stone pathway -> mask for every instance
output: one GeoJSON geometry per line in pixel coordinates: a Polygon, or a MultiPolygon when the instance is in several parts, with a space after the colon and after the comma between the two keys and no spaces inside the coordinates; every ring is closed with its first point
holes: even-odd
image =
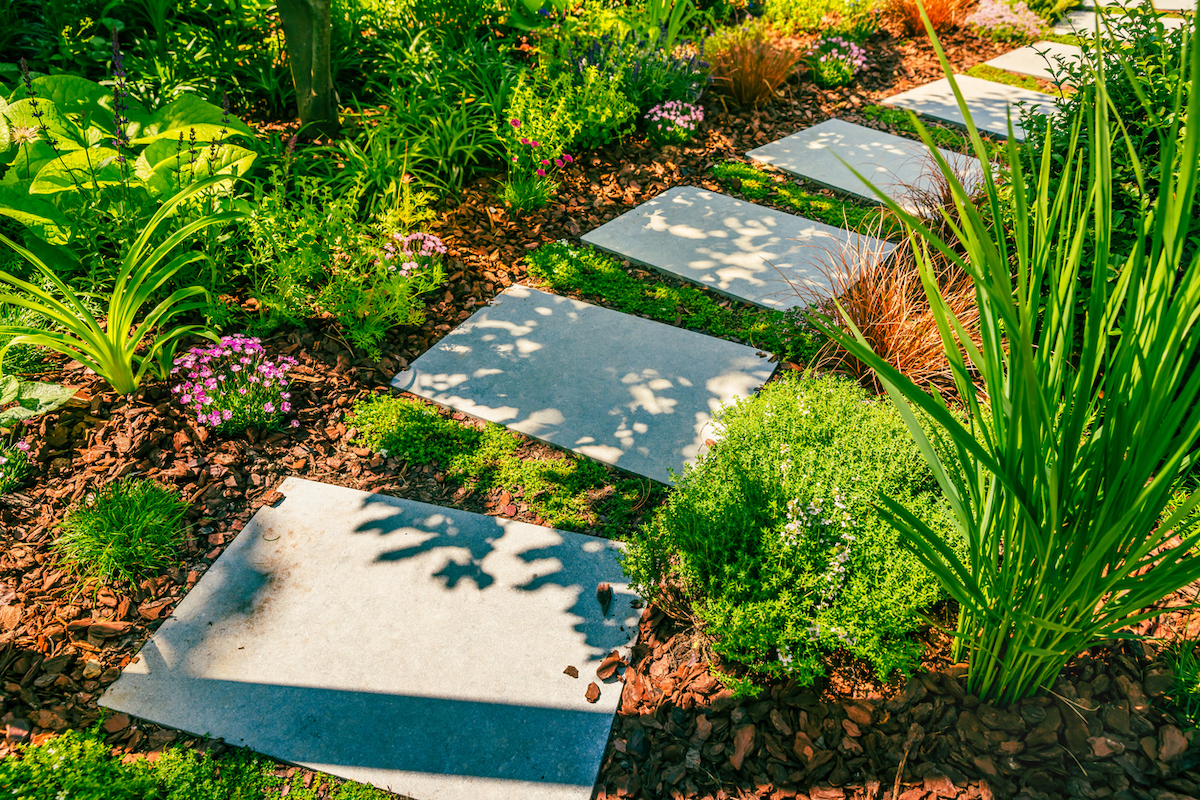
{"type": "MultiPolygon", "coordinates": [[[[978,129],[1006,137],[1008,130],[1008,114],[1012,112],[1014,132],[1018,139],[1023,139],[1025,133],[1020,123],[1018,103],[1023,103],[1042,113],[1052,113],[1055,108],[1052,95],[964,75],[956,75],[955,79],[978,129]]],[[[928,117],[962,126],[965,121],[948,80],[942,79],[888,98],[883,103],[907,109],[928,117]]]]}
{"type": "Polygon", "coordinates": [[[598,680],[596,670],[607,653],[633,644],[639,615],[616,558],[620,545],[602,539],[289,477],[279,488],[283,502],[260,509],[100,700],[103,706],[198,735],[208,735],[279,759],[424,800],[589,800],[607,741],[623,684],[598,680]],[[597,582],[611,582],[615,597],[605,615],[597,599],[597,582]],[[600,691],[595,704],[584,697],[593,681],[600,691]],[[563,673],[576,667],[578,679],[563,673]]]}
{"type": "Polygon", "coordinates": [[[987,61],[986,65],[1013,73],[1031,76],[1051,81],[1058,82],[1058,75],[1063,64],[1078,64],[1082,58],[1082,50],[1077,46],[1045,41],[1039,41],[987,61]]]}
{"type": "Polygon", "coordinates": [[[764,307],[783,310],[806,305],[814,296],[825,298],[831,294],[831,278],[857,259],[884,259],[896,245],[695,187],[675,187],[581,237],[583,242],[655,269],[764,307]]]}
{"type": "Polygon", "coordinates": [[[774,367],[753,348],[522,286],[512,286],[454,330],[393,379],[394,387],[665,484],[698,456],[711,432],[711,415],[727,402],[751,395],[774,372],[774,367]]]}
{"type": "MultiPolygon", "coordinates": [[[[807,180],[877,203],[879,198],[851,169],[857,170],[888,197],[907,210],[917,212],[923,204],[922,198],[938,194],[939,181],[934,180],[930,171],[937,167],[923,143],[833,118],[748,152],[747,156],[807,180]]],[[[972,184],[982,179],[981,168],[977,159],[939,148],[941,155],[972,184]]]]}
{"type": "MultiPolygon", "coordinates": [[[[1097,29],[1097,11],[1089,9],[1077,9],[1066,13],[1062,19],[1051,28],[1052,33],[1065,36],[1074,34],[1094,37],[1097,29]]],[[[1179,17],[1163,16],[1159,19],[1167,30],[1179,28],[1185,24],[1185,20],[1179,17]]],[[[1118,37],[1120,36],[1119,15],[1109,15],[1109,23],[1118,37]]],[[[1106,37],[1110,35],[1110,30],[1100,23],[1101,35],[1106,37]]]]}

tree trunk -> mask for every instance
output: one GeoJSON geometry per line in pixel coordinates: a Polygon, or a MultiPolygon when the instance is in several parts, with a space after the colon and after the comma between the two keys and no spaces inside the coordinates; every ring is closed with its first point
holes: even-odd
{"type": "Polygon", "coordinates": [[[296,91],[300,125],[310,125],[322,134],[335,135],[339,129],[336,104],[334,98],[331,70],[331,0],[276,0],[285,37],[286,48],[296,91]]]}

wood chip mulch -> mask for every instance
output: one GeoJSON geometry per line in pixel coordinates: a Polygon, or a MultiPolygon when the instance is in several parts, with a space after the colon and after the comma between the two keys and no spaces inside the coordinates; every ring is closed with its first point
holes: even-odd
{"type": "MultiPolygon", "coordinates": [[[[194,426],[173,404],[166,384],[151,382],[136,396],[119,398],[77,365],[64,364],[44,376],[81,389],[68,408],[36,420],[35,477],[0,502],[0,757],[15,744],[89,726],[101,716],[96,699],[260,506],[275,500],[274,486],[289,475],[541,523],[512,497],[479,497],[451,483],[432,466],[415,467],[356,446],[346,415],[356,398],[384,388],[390,378],[504,288],[525,279],[523,255],[547,240],[572,239],[675,185],[696,184],[709,166],[833,116],[882,128],[856,112],[864,105],[942,76],[928,42],[878,37],[869,44],[870,72],[852,89],[821,91],[800,77],[789,83],[778,103],[758,110],[727,110],[712,93],[705,100],[706,122],[696,143],[659,150],[637,141],[618,144],[580,157],[550,208],[515,219],[496,200],[494,179],[479,179],[430,227],[449,244],[448,283],[429,300],[426,324],[392,335],[379,362],[352,352],[326,324],[269,339],[267,352],[298,357],[291,390],[302,427],[259,439],[218,437],[194,426]],[[182,567],[133,586],[111,587],[81,581],[62,566],[51,546],[64,511],[94,487],[132,473],[180,487],[193,505],[182,567]]],[[[623,700],[598,783],[599,800],[610,798],[846,798],[1105,797],[1165,800],[1200,796],[1200,781],[1188,733],[1160,708],[1169,677],[1154,655],[1139,645],[1098,649],[1080,658],[1050,695],[1004,710],[983,705],[962,690],[962,669],[931,656],[934,669],[893,687],[860,680],[861,665],[852,665],[821,691],[774,684],[759,699],[737,700],[708,671],[715,661],[693,628],[652,607],[643,616],[640,641],[621,674],[623,700]]],[[[202,741],[118,714],[103,723],[109,743],[128,758],[151,757],[173,742],[220,751],[220,742],[202,741]]],[[[1009,49],[956,31],[942,42],[959,72],[1009,49]]],[[[558,451],[525,439],[523,453],[553,458],[558,451]]]]}

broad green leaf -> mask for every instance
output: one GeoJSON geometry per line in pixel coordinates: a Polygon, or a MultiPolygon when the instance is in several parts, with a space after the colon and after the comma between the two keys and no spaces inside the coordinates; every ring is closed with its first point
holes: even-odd
{"type": "MultiPolygon", "coordinates": [[[[185,151],[177,153],[175,144],[164,139],[149,145],[140,156],[135,166],[139,178],[145,181],[148,188],[154,195],[168,195],[195,179],[221,174],[243,176],[250,169],[256,158],[256,154],[244,148],[226,143],[218,145],[214,148],[206,147],[197,151],[194,157],[185,151]]],[[[227,184],[222,182],[222,189],[227,184]]]]}
{"type": "Polygon", "coordinates": [[[16,400],[21,382],[15,377],[10,375],[0,375],[0,406],[6,405],[16,400]]]}
{"type": "Polygon", "coordinates": [[[44,165],[57,158],[55,151],[44,141],[36,141],[32,143],[22,145],[11,153],[11,160],[7,162],[9,167],[0,181],[0,185],[4,185],[18,188],[27,193],[29,184],[44,165]]]}
{"type": "Polygon", "coordinates": [[[71,230],[71,223],[58,209],[54,204],[41,198],[30,196],[28,192],[6,186],[0,186],[0,214],[15,220],[26,226],[38,238],[53,244],[65,244],[69,241],[71,230]]]}
{"type": "Polygon", "coordinates": [[[11,104],[1,112],[4,118],[15,128],[23,128],[41,130],[41,138],[45,139],[47,135],[54,138],[60,150],[71,150],[79,148],[85,140],[81,129],[67,118],[53,101],[42,99],[37,100],[37,111],[41,116],[35,115],[32,101],[27,98],[11,104]]]}
{"type": "Polygon", "coordinates": [[[9,133],[9,126],[6,124],[0,124],[0,152],[5,152],[13,145],[9,133]]]}
{"type": "Polygon", "coordinates": [[[35,78],[32,83],[40,99],[48,99],[54,103],[59,111],[67,115],[78,115],[80,128],[86,128],[93,123],[111,131],[113,124],[112,104],[113,100],[112,91],[84,78],[72,75],[54,75],[35,78]]]}
{"type": "Polygon", "coordinates": [[[227,123],[223,121],[224,112],[218,107],[192,95],[185,95],[149,115],[136,133],[135,143],[147,144],[157,139],[167,137],[177,140],[180,133],[184,133],[185,141],[190,137],[190,131],[194,129],[197,142],[222,139],[221,129],[225,129],[225,137],[236,133],[252,135],[251,129],[231,115],[227,123]]]}
{"type": "Polygon", "coordinates": [[[39,170],[30,187],[31,194],[49,194],[77,189],[75,187],[96,188],[120,185],[122,181],[121,169],[117,161],[118,151],[104,147],[93,147],[72,151],[48,163],[39,170]]]}

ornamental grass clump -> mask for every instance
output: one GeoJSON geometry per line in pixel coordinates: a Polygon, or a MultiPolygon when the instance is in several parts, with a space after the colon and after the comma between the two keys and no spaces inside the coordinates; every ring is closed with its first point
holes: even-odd
{"type": "Polygon", "coordinates": [[[697,104],[678,101],[666,101],[655,106],[647,113],[644,119],[647,127],[647,131],[650,141],[658,146],[682,144],[692,139],[704,117],[703,108],[697,104]]]}
{"type": "MultiPolygon", "coordinates": [[[[1173,498],[1180,478],[1195,467],[1200,436],[1200,372],[1194,368],[1200,330],[1200,262],[1189,245],[1199,226],[1192,212],[1200,179],[1200,127],[1182,121],[1200,119],[1200,31],[1194,18],[1181,48],[1182,80],[1174,81],[1169,102],[1144,111],[1170,119],[1157,152],[1142,160],[1121,121],[1112,116],[1104,58],[1091,58],[1092,71],[1078,92],[1089,96],[1068,119],[1069,135],[1052,148],[1049,125],[1029,132],[1047,140],[1029,171],[1010,124],[1002,171],[984,173],[985,208],[979,210],[916,118],[923,139],[954,191],[960,252],[880,191],[877,198],[905,221],[964,409],[957,415],[877,354],[859,332],[817,319],[824,331],[878,373],[948,500],[967,549],[962,555],[903,498],[884,493],[879,506],[906,546],[959,605],[953,656],[970,660],[965,690],[987,703],[1006,704],[1049,689],[1067,664],[1083,650],[1161,612],[1156,605],[1200,578],[1199,492],[1173,498]],[[1159,176],[1142,214],[1125,221],[1135,229],[1128,251],[1114,250],[1114,153],[1132,159],[1134,179],[1145,192],[1147,175],[1159,176]],[[965,271],[974,281],[981,335],[976,345],[939,290],[932,265],[934,253],[965,271]],[[914,408],[936,421],[937,436],[928,435],[914,408]],[[981,399],[970,384],[977,374],[985,390],[981,399]],[[1008,174],[1009,188],[998,187],[996,174],[1008,174]],[[991,221],[1008,219],[1007,231],[991,221]]],[[[940,44],[933,42],[967,125],[976,157],[985,160],[988,154],[940,44]]]]}
{"type": "MultiPolygon", "coordinates": [[[[290,356],[280,356],[273,360],[268,358],[259,339],[245,336],[228,336],[213,344],[193,348],[176,360],[172,373],[182,380],[171,389],[180,404],[195,416],[198,423],[228,434],[252,429],[262,431],[282,428],[292,410],[287,373],[298,362],[290,356]]],[[[291,419],[291,427],[298,427],[298,420],[291,419]]]]}
{"type": "Polygon", "coordinates": [[[1046,27],[1045,20],[1030,9],[1025,2],[1021,0],[1014,5],[1002,0],[981,0],[975,10],[965,18],[964,24],[979,35],[1001,42],[1021,42],[1032,41],[1045,33],[1046,27]]]}
{"type": "Polygon", "coordinates": [[[859,45],[840,36],[822,38],[813,46],[807,57],[807,62],[812,71],[814,83],[823,88],[832,88],[849,84],[866,65],[865,51],[859,45]]]}
{"type": "Polygon", "coordinates": [[[712,70],[712,80],[715,88],[739,106],[759,106],[776,98],[779,89],[793,74],[799,59],[796,53],[778,40],[761,21],[736,28],[721,31],[709,38],[705,46],[712,70]]]}

